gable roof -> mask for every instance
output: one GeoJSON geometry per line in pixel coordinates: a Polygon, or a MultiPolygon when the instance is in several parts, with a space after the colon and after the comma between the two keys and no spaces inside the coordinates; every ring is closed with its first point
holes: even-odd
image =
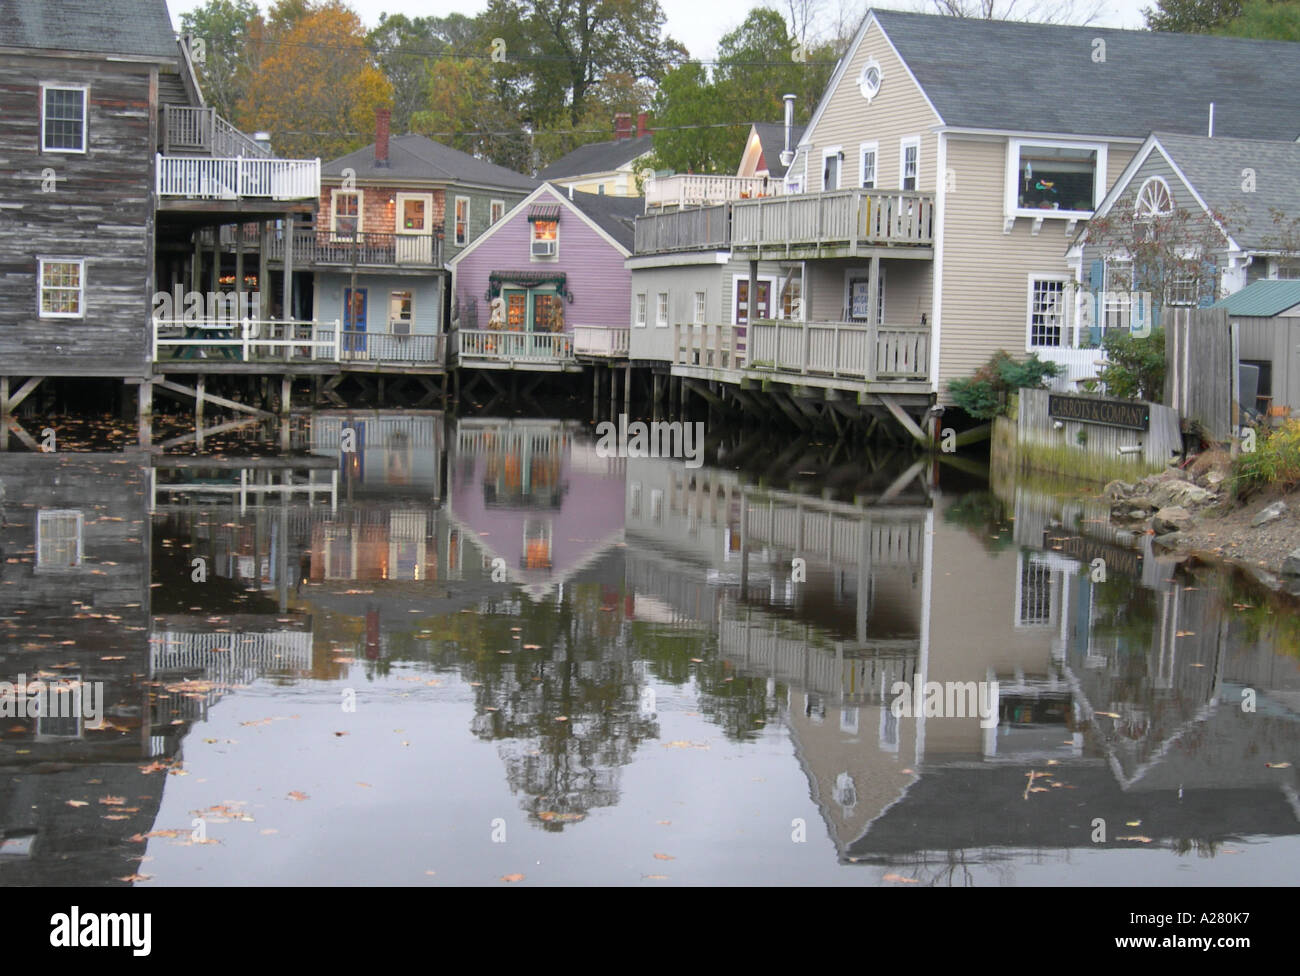
{"type": "Polygon", "coordinates": [[[134,56],[174,61],[179,59],[178,45],[165,0],[0,0],[0,46],[134,56]]]}
{"type": "Polygon", "coordinates": [[[1244,249],[1267,249],[1271,240],[1279,236],[1279,229],[1273,220],[1272,211],[1281,211],[1289,221],[1300,216],[1295,210],[1300,201],[1300,143],[1196,136],[1157,132],[1153,137],[1166,156],[1201,198],[1212,208],[1225,216],[1233,239],[1244,249]],[[1248,169],[1255,173],[1255,190],[1242,192],[1243,171],[1248,169]]]}
{"type": "Polygon", "coordinates": [[[352,168],[359,179],[414,180],[449,182],[532,191],[538,185],[536,180],[496,164],[480,159],[417,134],[408,134],[389,138],[389,167],[376,167],[374,157],[375,147],[374,143],[322,165],[322,176],[342,178],[344,168],[352,168]]]}
{"type": "Polygon", "coordinates": [[[947,127],[1142,138],[1153,130],[1190,133],[1206,132],[1210,101],[1215,103],[1215,133],[1227,137],[1294,140],[1300,133],[1300,44],[1290,42],[972,19],[874,9],[869,11],[815,113],[815,121],[846,71],[872,22],[880,26],[947,127]],[[1105,41],[1104,60],[1093,61],[1096,40],[1105,41]]]}
{"type": "Polygon", "coordinates": [[[1300,280],[1258,280],[1239,291],[1216,303],[1215,307],[1225,307],[1230,316],[1254,317],[1273,317],[1300,305],[1300,280]]]}
{"type": "Polygon", "coordinates": [[[566,178],[598,173],[611,172],[651,151],[653,136],[649,134],[644,136],[618,140],[590,143],[580,146],[541,170],[537,176],[542,180],[566,178]]]}
{"type": "Polygon", "coordinates": [[[633,218],[642,212],[644,204],[642,198],[632,197],[624,198],[575,192],[571,201],[567,191],[551,183],[542,183],[463,249],[447,261],[448,266],[454,268],[471,253],[522,214],[530,214],[543,207],[555,204],[585,223],[614,247],[620,250],[625,258],[631,256],[633,249],[633,218]]]}
{"type": "MultiPolygon", "coordinates": [[[[770,177],[779,179],[784,177],[788,168],[781,164],[780,155],[785,146],[784,123],[753,123],[752,130],[758,136],[767,168],[770,177]]],[[[795,151],[805,130],[804,126],[792,125],[790,137],[791,151],[795,151]]]]}
{"type": "Polygon", "coordinates": [[[644,212],[644,200],[639,197],[621,197],[574,191],[571,203],[626,250],[630,253],[634,247],[634,220],[644,212]]]}

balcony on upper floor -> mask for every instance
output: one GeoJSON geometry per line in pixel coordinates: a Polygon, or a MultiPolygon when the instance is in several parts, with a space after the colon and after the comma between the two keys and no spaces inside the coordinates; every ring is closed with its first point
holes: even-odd
{"type": "Polygon", "coordinates": [[[647,210],[705,206],[741,200],[775,196],[784,193],[784,184],[781,180],[764,177],[746,177],[704,174],[678,174],[670,176],[651,179],[645,186],[645,201],[647,210]]]}
{"type": "Polygon", "coordinates": [[[905,191],[853,189],[817,193],[784,195],[645,214],[636,221],[635,252],[638,256],[682,251],[729,250],[752,259],[798,259],[866,256],[888,252],[890,257],[933,257],[934,204],[932,195],[905,191]]]}

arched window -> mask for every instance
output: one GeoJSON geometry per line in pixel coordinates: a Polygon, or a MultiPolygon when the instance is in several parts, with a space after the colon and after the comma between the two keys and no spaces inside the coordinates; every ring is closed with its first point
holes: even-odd
{"type": "Polygon", "coordinates": [[[1160,177],[1156,176],[1146,180],[1141,187],[1137,196],[1135,208],[1135,216],[1139,218],[1146,218],[1169,214],[1174,210],[1174,203],[1172,195],[1166,182],[1160,177]]]}

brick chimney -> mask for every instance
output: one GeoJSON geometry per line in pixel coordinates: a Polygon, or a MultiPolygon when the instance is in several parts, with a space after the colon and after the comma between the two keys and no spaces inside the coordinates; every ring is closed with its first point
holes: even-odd
{"type": "Polygon", "coordinates": [[[615,116],[615,141],[632,138],[632,132],[631,115],[628,113],[617,113],[615,116]]]}
{"type": "Polygon", "coordinates": [[[375,167],[380,168],[387,168],[389,164],[389,144],[391,117],[391,110],[386,108],[376,109],[375,158],[375,167]]]}
{"type": "Polygon", "coordinates": [[[648,126],[648,112],[640,112],[637,116],[637,129],[636,134],[638,138],[648,135],[651,131],[648,126]]]}

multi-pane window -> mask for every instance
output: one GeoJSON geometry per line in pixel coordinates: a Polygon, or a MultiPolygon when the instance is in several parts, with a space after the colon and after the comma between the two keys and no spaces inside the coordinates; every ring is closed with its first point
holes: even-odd
{"type": "Polygon", "coordinates": [[[638,293],[636,297],[634,324],[639,327],[645,327],[647,320],[647,295],[643,293],[638,293]]]}
{"type": "Polygon", "coordinates": [[[1023,557],[1021,568],[1019,621],[1021,625],[1047,624],[1051,622],[1051,564],[1031,553],[1023,557]]]}
{"type": "Polygon", "coordinates": [[[454,215],[454,242],[456,246],[463,246],[468,242],[470,211],[470,199],[466,197],[456,197],[454,215]]]}
{"type": "Polygon", "coordinates": [[[667,327],[669,318],[669,294],[661,291],[657,296],[656,327],[667,327]]]}
{"type": "Polygon", "coordinates": [[[544,293],[534,293],[534,331],[557,332],[563,332],[563,308],[560,297],[554,294],[544,293]]]}
{"type": "Polygon", "coordinates": [[[66,88],[44,87],[42,111],[42,151],[86,153],[86,128],[87,92],[84,88],[66,88]]]}
{"type": "Polygon", "coordinates": [[[84,260],[78,259],[72,260],[40,259],[38,263],[39,291],[39,317],[54,317],[77,318],[84,317],[85,288],[84,260]]]}
{"type": "Polygon", "coordinates": [[[1031,284],[1029,332],[1029,346],[1041,346],[1058,347],[1062,345],[1065,320],[1065,281],[1053,279],[1032,279],[1031,284]]]}
{"type": "Polygon", "coordinates": [[[506,320],[508,328],[513,331],[522,331],[527,321],[527,294],[522,292],[510,292],[507,297],[506,320]]]}
{"type": "Polygon", "coordinates": [[[37,555],[36,564],[38,568],[60,570],[79,568],[82,561],[83,539],[83,514],[78,510],[45,510],[38,513],[37,528],[37,555]]]}
{"type": "Polygon", "coordinates": [[[402,196],[402,219],[401,230],[413,232],[423,232],[426,228],[428,199],[422,197],[402,196]]]}
{"type": "Polygon", "coordinates": [[[871,189],[875,188],[877,176],[877,151],[875,147],[862,149],[861,170],[861,182],[862,188],[871,189]]]}
{"type": "Polygon", "coordinates": [[[839,179],[840,163],[842,154],[837,150],[828,150],[824,156],[823,189],[827,191],[839,189],[839,179]]]}
{"type": "Polygon", "coordinates": [[[1107,259],[1105,263],[1103,292],[1102,329],[1129,329],[1132,309],[1132,274],[1130,261],[1117,259],[1107,259]]]}
{"type": "Polygon", "coordinates": [[[1282,262],[1278,264],[1277,273],[1277,278],[1287,280],[1296,280],[1300,279],[1300,263],[1292,263],[1282,262]]]}
{"type": "Polygon", "coordinates": [[[902,142],[901,147],[900,171],[901,175],[901,188],[905,191],[914,191],[918,188],[919,170],[919,140],[914,139],[902,142]]]}
{"type": "Polygon", "coordinates": [[[1198,301],[1198,283],[1195,275],[1190,273],[1172,273],[1166,283],[1166,290],[1165,303],[1170,306],[1195,306],[1198,301]]]}
{"type": "Polygon", "coordinates": [[[695,324],[701,324],[705,322],[706,315],[707,297],[706,292],[697,290],[694,294],[694,305],[693,320],[695,324]]]}
{"type": "Polygon", "coordinates": [[[494,224],[502,218],[504,214],[505,205],[503,200],[492,200],[490,203],[490,223],[494,224]]]}
{"type": "Polygon", "coordinates": [[[360,231],[360,192],[353,190],[334,190],[332,195],[333,201],[333,229],[336,234],[351,236],[360,231]]]}

